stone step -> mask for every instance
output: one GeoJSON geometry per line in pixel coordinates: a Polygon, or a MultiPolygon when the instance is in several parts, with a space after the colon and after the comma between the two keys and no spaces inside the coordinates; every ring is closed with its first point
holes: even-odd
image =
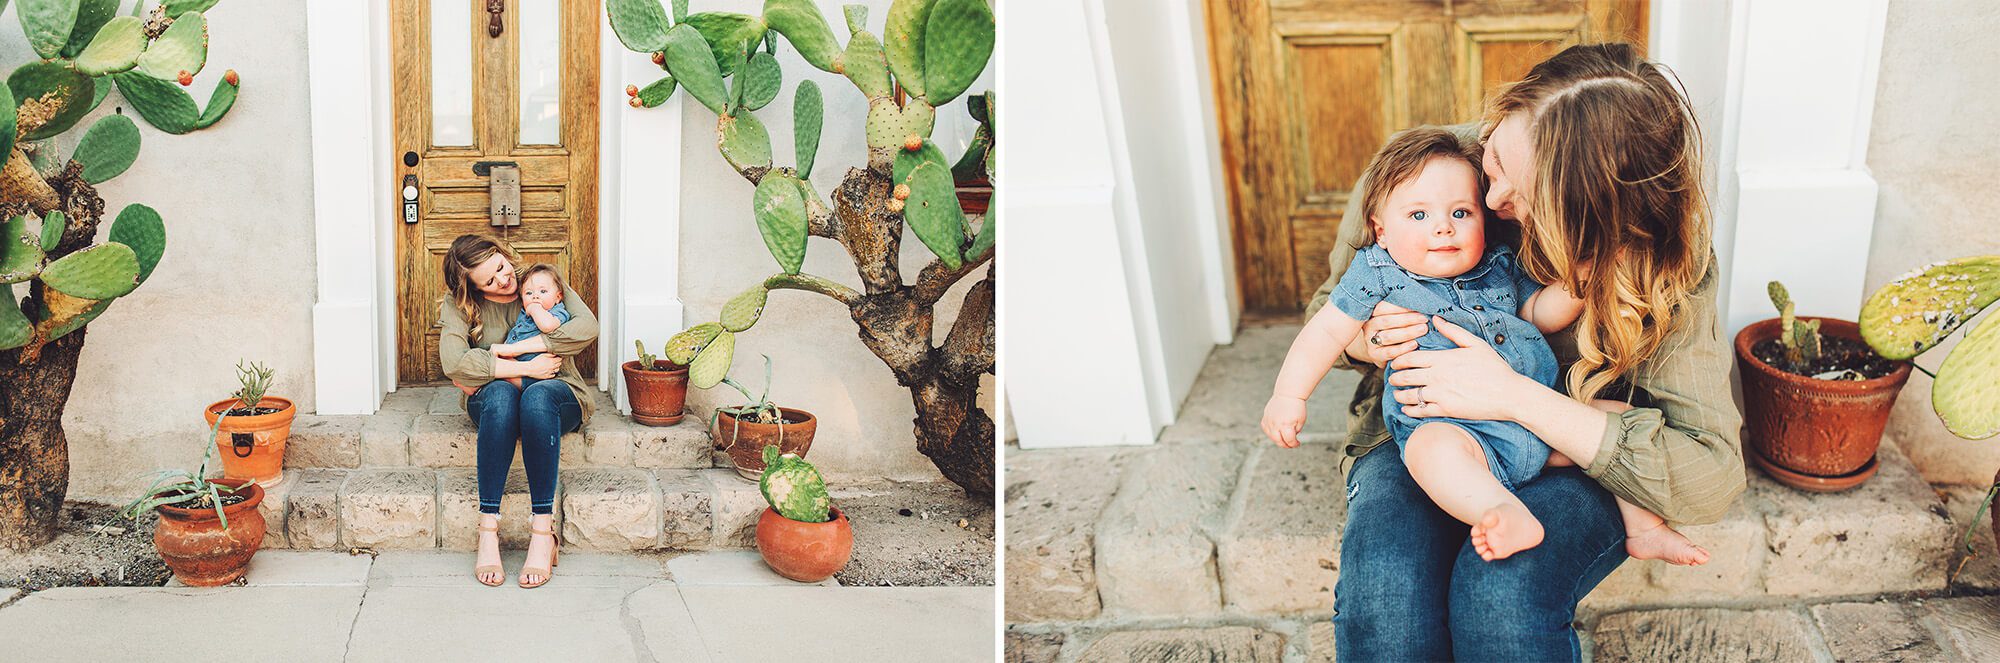
{"type": "MultiPolygon", "coordinates": [[[[1326,443],[1281,450],[1257,439],[1228,442],[1188,442],[1127,449],[1008,450],[1006,617],[1010,623],[1070,623],[1106,620],[1271,615],[1330,616],[1346,508],[1337,450],[1326,443]]],[[[1892,442],[1883,444],[1878,474],[1860,488],[1837,494],[1808,494],[1779,485],[1752,468],[1745,497],[1721,522],[1681,529],[1713,554],[1709,565],[1677,568],[1660,562],[1627,562],[1584,600],[1582,610],[1606,611],[1653,606],[1734,605],[1946,589],[1954,540],[1965,530],[1892,442]]],[[[1968,574],[1973,583],[1990,583],[1992,573],[1968,574]]],[[[1559,515],[1543,519],[1560,527],[1559,515]]]]}
{"type": "MultiPolygon", "coordinates": [[[[470,468],[476,466],[477,430],[460,405],[461,393],[453,388],[405,388],[386,396],[383,408],[373,415],[299,415],[295,420],[287,443],[285,465],[288,470],[323,468],[470,468]]],[[[639,424],[620,414],[608,396],[594,390],[595,412],[589,423],[561,438],[561,461],[564,468],[604,467],[697,469],[713,467],[712,442],[698,417],[689,417],[676,426],[654,427],[639,424]]]]}
{"type": "MultiPolygon", "coordinates": [[[[476,475],[472,468],[401,467],[345,469],[320,468],[288,469],[285,481],[269,490],[261,508],[267,523],[265,547],[303,549],[474,549],[478,515],[476,475]]],[[[553,513],[562,541],[571,548],[608,551],[690,550],[754,546],[755,522],[766,506],[756,484],[740,478],[732,469],[708,469],[565,466],[560,472],[553,513]]],[[[501,507],[501,535],[504,546],[525,547],[529,536],[530,501],[526,476],[517,462],[508,479],[501,507]]]]}

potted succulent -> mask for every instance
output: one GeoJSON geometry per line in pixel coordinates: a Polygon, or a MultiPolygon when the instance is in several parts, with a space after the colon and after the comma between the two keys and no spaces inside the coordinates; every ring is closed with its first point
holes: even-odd
{"type": "Polygon", "coordinates": [[[967,99],[967,111],[977,123],[975,133],[962,157],[951,169],[958,198],[965,214],[984,214],[988,209],[994,189],[991,179],[994,142],[995,93],[969,95],[967,99]]]}
{"type": "Polygon", "coordinates": [[[763,395],[753,397],[747,388],[726,376],[719,381],[734,388],[750,402],[736,406],[718,406],[711,417],[710,431],[718,446],[729,454],[739,475],[748,480],[757,481],[766,469],[765,455],[760,451],[768,447],[777,447],[781,453],[802,457],[809,451],[817,426],[816,417],[804,410],[779,407],[768,400],[772,371],[771,358],[764,357],[766,381],[763,395]]]}
{"type": "Polygon", "coordinates": [[[258,482],[268,489],[283,482],[283,463],[286,440],[297,409],[289,399],[266,395],[275,372],[259,363],[244,364],[240,360],[237,366],[240,387],[230,398],[209,404],[204,413],[208,423],[217,426],[215,441],[223,461],[224,477],[246,479],[258,482]]]}
{"type": "Polygon", "coordinates": [[[647,426],[671,426],[682,421],[688,377],[687,366],[663,360],[647,353],[642,341],[634,340],[639,360],[626,362],[622,366],[626,389],[634,420],[647,426]]]}
{"type": "Polygon", "coordinates": [[[852,556],[853,535],[850,523],[844,514],[831,506],[822,477],[812,465],[795,455],[781,454],[777,446],[766,446],[761,453],[765,468],[759,481],[760,489],[770,506],[760,516],[756,531],[759,552],[770,567],[782,576],[801,582],[819,582],[842,570],[852,556]]]}
{"type": "MultiPolygon", "coordinates": [[[[1872,294],[1861,311],[1860,334],[1883,357],[1908,361],[1934,347],[2000,297],[2000,256],[1975,256],[1930,264],[1899,277],[1872,294]]],[[[2000,325],[1992,315],[1969,331],[1934,373],[1917,366],[1932,378],[1931,405],[1950,433],[1966,439],[1986,439],[2000,433],[2000,365],[2000,325]]],[[[2000,492],[2000,472],[1972,519],[1974,528],[2000,492]]],[[[1996,512],[1990,525],[2000,538],[2000,512],[1996,512]]],[[[1969,555],[1973,529],[1969,528],[1963,544],[1969,555]]]]}
{"type": "Polygon", "coordinates": [[[1895,399],[1910,373],[1910,362],[1887,359],[1869,349],[1855,323],[1836,319],[1796,317],[1785,287],[1773,280],[1769,285],[1770,295],[1781,316],[1747,326],[1735,337],[1736,359],[1742,374],[1749,459],[1780,483],[1811,492],[1834,492],[1858,486],[1877,471],[1875,455],[1895,399]]]}
{"type": "MultiPolygon", "coordinates": [[[[204,459],[198,471],[162,470],[157,481],[120,513],[133,521],[150,509],[161,516],[154,532],[154,543],[164,562],[185,583],[192,586],[220,586],[242,578],[252,557],[262,545],[267,526],[259,507],[266,492],[257,482],[242,478],[207,479],[211,459],[217,454],[217,446],[205,443],[204,459]]],[[[210,434],[220,435],[226,414],[216,418],[210,434]]]]}

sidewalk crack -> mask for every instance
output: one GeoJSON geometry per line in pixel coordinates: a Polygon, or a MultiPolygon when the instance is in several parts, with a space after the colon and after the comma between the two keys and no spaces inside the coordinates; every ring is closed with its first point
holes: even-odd
{"type": "Polygon", "coordinates": [[[343,663],[349,660],[351,656],[351,651],[354,634],[357,628],[359,619],[365,607],[366,598],[370,588],[365,582],[362,587],[363,591],[354,616],[350,623],[350,627],[348,637],[344,646],[342,659],[343,663]]]}
{"type": "Polygon", "coordinates": [[[655,582],[637,587],[625,593],[621,601],[619,616],[621,622],[630,637],[634,650],[639,655],[636,660],[657,663],[657,657],[651,650],[646,640],[641,623],[636,617],[631,614],[630,605],[630,598],[639,591],[659,583],[655,582]]]}

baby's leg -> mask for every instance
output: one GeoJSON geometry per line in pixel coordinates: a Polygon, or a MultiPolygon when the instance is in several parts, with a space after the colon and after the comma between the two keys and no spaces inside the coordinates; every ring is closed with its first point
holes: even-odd
{"type": "Polygon", "coordinates": [[[1483,450],[1470,433],[1455,425],[1444,423],[1427,423],[1415,429],[1405,444],[1406,463],[1413,478],[1439,507],[1457,519],[1473,526],[1471,537],[1477,552],[1488,561],[1504,558],[1539,544],[1544,534],[1542,526],[1515,495],[1507,490],[1491,472],[1483,450]]]}
{"type": "Polygon", "coordinates": [[[1622,498],[1617,498],[1617,503],[1627,534],[1626,550],[1632,559],[1656,559],[1679,565],[1702,565],[1710,558],[1708,552],[1668,526],[1661,517],[1622,498]]]}

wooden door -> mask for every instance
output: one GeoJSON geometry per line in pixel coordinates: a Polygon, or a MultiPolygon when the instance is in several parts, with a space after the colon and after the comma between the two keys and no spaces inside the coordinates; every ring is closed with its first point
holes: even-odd
{"type": "MultiPolygon", "coordinates": [[[[438,304],[449,297],[442,278],[443,255],[456,236],[485,232],[510,244],[526,263],[554,263],[595,311],[597,304],[597,187],[599,2],[551,0],[392,0],[395,154],[394,183],[400,211],[407,176],[414,176],[418,208],[412,224],[400,212],[397,219],[398,372],[401,385],[445,382],[437,360],[438,304]],[[494,227],[490,222],[488,178],[482,162],[516,163],[520,174],[519,226],[494,227]],[[493,35],[488,3],[500,5],[498,36],[493,35]]],[[[586,378],[594,374],[595,349],[576,357],[586,378]]]]}
{"type": "Polygon", "coordinates": [[[1641,0],[1207,0],[1207,15],[1241,296],[1247,316],[1289,316],[1298,311],[1330,274],[1327,261],[1352,185],[1370,158],[1392,132],[1419,124],[1450,124],[1477,119],[1486,97],[1496,86],[1520,79],[1533,64],[1574,43],[1628,41],[1644,47],[1647,6],[1641,0]]]}

